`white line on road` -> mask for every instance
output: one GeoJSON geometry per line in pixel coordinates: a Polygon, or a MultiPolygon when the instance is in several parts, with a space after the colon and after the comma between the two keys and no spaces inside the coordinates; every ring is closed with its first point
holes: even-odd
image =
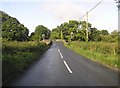
{"type": "MultiPolygon", "coordinates": [[[[71,74],[72,72],[65,60],[63,61],[66,67],[71,74]]],[[[59,49],[58,50],[59,54],[60,53],[61,58],[63,58],[63,56],[59,49]]]]}
{"type": "Polygon", "coordinates": [[[63,61],[69,72],[72,73],[71,69],[70,69],[65,60],[63,61]]]}
{"type": "Polygon", "coordinates": [[[63,58],[63,55],[60,53],[61,58],[63,58]]]}
{"type": "Polygon", "coordinates": [[[58,49],[59,54],[60,52],[60,50],[58,49]]]}
{"type": "Polygon", "coordinates": [[[63,58],[63,56],[59,49],[58,50],[59,54],[60,53],[61,58],[63,58]]]}

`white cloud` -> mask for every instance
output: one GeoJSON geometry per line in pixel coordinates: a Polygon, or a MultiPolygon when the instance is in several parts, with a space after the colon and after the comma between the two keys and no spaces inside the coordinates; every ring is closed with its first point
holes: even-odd
{"type": "Polygon", "coordinates": [[[45,13],[47,13],[54,16],[55,18],[56,19],[60,21],[67,21],[71,19],[76,19],[77,20],[85,14],[85,9],[84,9],[76,4],[74,3],[69,2],[65,1],[66,2],[56,3],[49,3],[44,5],[44,9],[45,13]]]}

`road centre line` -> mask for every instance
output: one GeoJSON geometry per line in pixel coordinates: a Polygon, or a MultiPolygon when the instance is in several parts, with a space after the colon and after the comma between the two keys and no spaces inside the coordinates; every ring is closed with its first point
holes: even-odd
{"type": "Polygon", "coordinates": [[[63,55],[60,53],[61,58],[63,58],[63,55]]]}
{"type": "MultiPolygon", "coordinates": [[[[72,72],[65,60],[63,61],[66,67],[71,74],[72,72]]],[[[63,58],[63,56],[59,49],[58,50],[59,54],[60,53],[61,58],[63,58]]]]}
{"type": "Polygon", "coordinates": [[[60,52],[60,50],[58,49],[59,54],[60,52]]]}
{"type": "Polygon", "coordinates": [[[72,72],[65,60],[63,61],[66,67],[71,74],[72,72]]]}
{"type": "Polygon", "coordinates": [[[61,58],[63,58],[63,56],[59,49],[58,50],[59,54],[60,53],[61,58]]]}

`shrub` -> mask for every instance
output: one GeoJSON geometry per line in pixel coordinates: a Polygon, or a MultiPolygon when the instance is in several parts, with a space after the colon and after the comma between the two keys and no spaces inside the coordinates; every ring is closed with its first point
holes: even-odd
{"type": "Polygon", "coordinates": [[[32,41],[26,42],[21,42],[13,41],[9,42],[5,41],[7,42],[3,42],[2,51],[3,53],[2,58],[3,76],[2,75],[3,79],[3,82],[14,75],[15,75],[20,72],[24,71],[24,69],[25,69],[35,60],[47,49],[49,45],[44,44],[46,43],[34,42],[30,42],[32,41]]]}
{"type": "Polygon", "coordinates": [[[114,68],[118,70],[119,66],[120,67],[119,61],[118,57],[119,59],[120,48],[120,46],[119,48],[117,41],[116,43],[112,43],[108,42],[110,43],[104,42],[82,42],[74,41],[73,43],[72,41],[70,45],[65,44],[67,47],[84,56],[98,62],[108,66],[114,68]]]}
{"type": "Polygon", "coordinates": [[[93,52],[97,52],[108,55],[110,54],[115,55],[119,50],[117,46],[117,43],[113,43],[99,42],[86,42],[88,43],[84,42],[73,42],[70,44],[72,44],[79,47],[80,48],[85,50],[89,50],[93,52]]]}

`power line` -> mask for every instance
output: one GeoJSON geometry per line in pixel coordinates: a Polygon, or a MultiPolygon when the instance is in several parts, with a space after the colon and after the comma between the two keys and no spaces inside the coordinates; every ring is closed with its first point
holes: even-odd
{"type": "MultiPolygon", "coordinates": [[[[101,3],[102,3],[103,0],[102,0],[91,9],[86,13],[88,14],[89,13],[94,9],[101,3]]],[[[79,20],[81,20],[84,16],[85,18],[86,14],[82,16],[79,20]]]]}
{"type": "Polygon", "coordinates": [[[88,13],[89,13],[99,5],[103,0],[102,0],[98,3],[91,9],[87,12],[85,12],[87,13],[80,18],[81,19],[86,16],[87,20],[86,27],[86,42],[88,42],[88,13]]]}

